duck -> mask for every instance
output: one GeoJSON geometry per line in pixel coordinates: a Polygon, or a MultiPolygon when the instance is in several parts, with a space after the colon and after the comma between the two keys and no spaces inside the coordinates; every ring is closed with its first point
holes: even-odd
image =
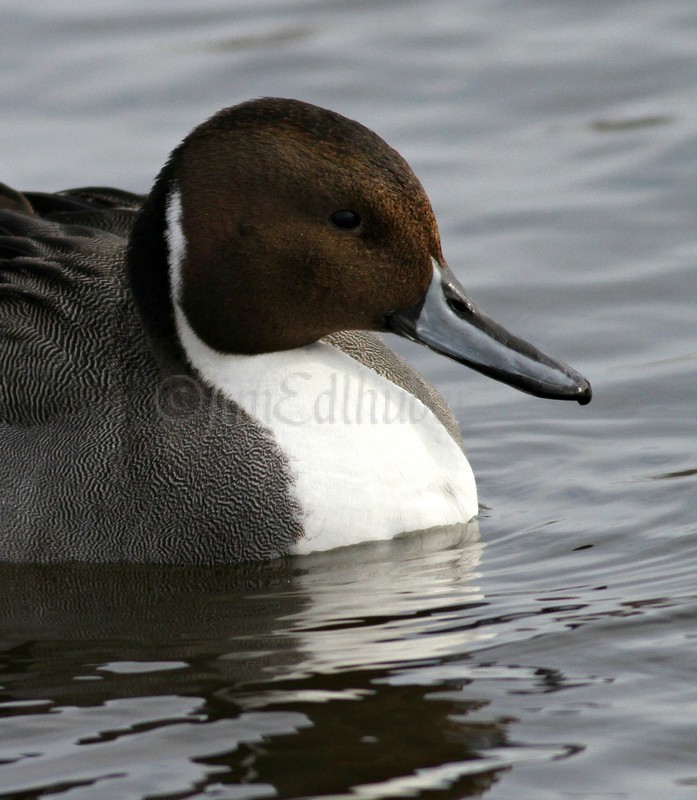
{"type": "Polygon", "coordinates": [[[373,131],[337,113],[299,100],[263,97],[225,108],[194,129],[172,152],[147,196],[99,186],[47,193],[0,188],[0,562],[200,565],[233,564],[296,555],[466,523],[478,514],[477,488],[455,420],[442,395],[384,342],[383,334],[396,334],[536,397],[590,402],[592,389],[584,376],[493,322],[469,297],[444,259],[436,220],[426,192],[405,160],[373,131]]]}

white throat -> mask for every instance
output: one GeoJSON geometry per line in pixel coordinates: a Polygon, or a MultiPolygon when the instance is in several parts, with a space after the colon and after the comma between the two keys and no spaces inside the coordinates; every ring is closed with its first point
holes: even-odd
{"type": "Polygon", "coordinates": [[[181,208],[178,190],[171,193],[166,212],[172,296],[177,333],[189,363],[202,380],[225,395],[269,431],[288,460],[294,480],[293,492],[303,514],[304,538],[297,544],[296,553],[322,550],[369,540],[390,538],[403,532],[467,522],[478,513],[474,476],[464,454],[430,410],[420,400],[331,345],[319,342],[297,349],[251,356],[219,353],[211,348],[196,335],[181,307],[181,271],[186,252],[186,242],[181,225],[181,208]]]}

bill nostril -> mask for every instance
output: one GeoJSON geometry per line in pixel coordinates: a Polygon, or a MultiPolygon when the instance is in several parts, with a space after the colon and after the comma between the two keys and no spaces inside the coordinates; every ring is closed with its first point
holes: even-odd
{"type": "Polygon", "coordinates": [[[468,304],[467,304],[460,299],[456,297],[448,297],[446,300],[448,307],[453,311],[460,316],[464,316],[471,312],[471,309],[468,304]]]}

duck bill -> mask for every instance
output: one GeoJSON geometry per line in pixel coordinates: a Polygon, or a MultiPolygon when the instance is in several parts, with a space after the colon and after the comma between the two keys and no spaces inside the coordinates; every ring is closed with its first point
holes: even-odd
{"type": "Polygon", "coordinates": [[[533,345],[510,333],[480,311],[467,295],[447,266],[442,268],[434,262],[433,276],[427,292],[419,303],[409,308],[389,314],[387,318],[387,328],[397,334],[426,346],[490,377],[537,397],[577,401],[583,405],[591,401],[591,388],[589,382],[572,368],[542,352],[533,345]]]}

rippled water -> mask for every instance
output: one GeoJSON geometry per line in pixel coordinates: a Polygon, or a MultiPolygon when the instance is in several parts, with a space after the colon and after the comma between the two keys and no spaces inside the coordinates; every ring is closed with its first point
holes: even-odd
{"type": "Polygon", "coordinates": [[[697,348],[696,340],[697,6],[681,0],[608,2],[328,2],[154,1],[0,3],[0,179],[19,187],[49,190],[83,184],[111,184],[144,192],[169,151],[190,128],[221,106],[259,95],[295,96],[334,108],[374,128],[409,159],[433,199],[450,265],[481,304],[503,323],[581,369],[594,383],[595,399],[588,408],[531,399],[406,343],[393,343],[442,388],[458,414],[485,509],[461,540],[439,533],[261,566],[223,570],[0,567],[0,796],[76,800],[135,798],[378,797],[596,798],[694,798],[697,794],[697,348]]]}

